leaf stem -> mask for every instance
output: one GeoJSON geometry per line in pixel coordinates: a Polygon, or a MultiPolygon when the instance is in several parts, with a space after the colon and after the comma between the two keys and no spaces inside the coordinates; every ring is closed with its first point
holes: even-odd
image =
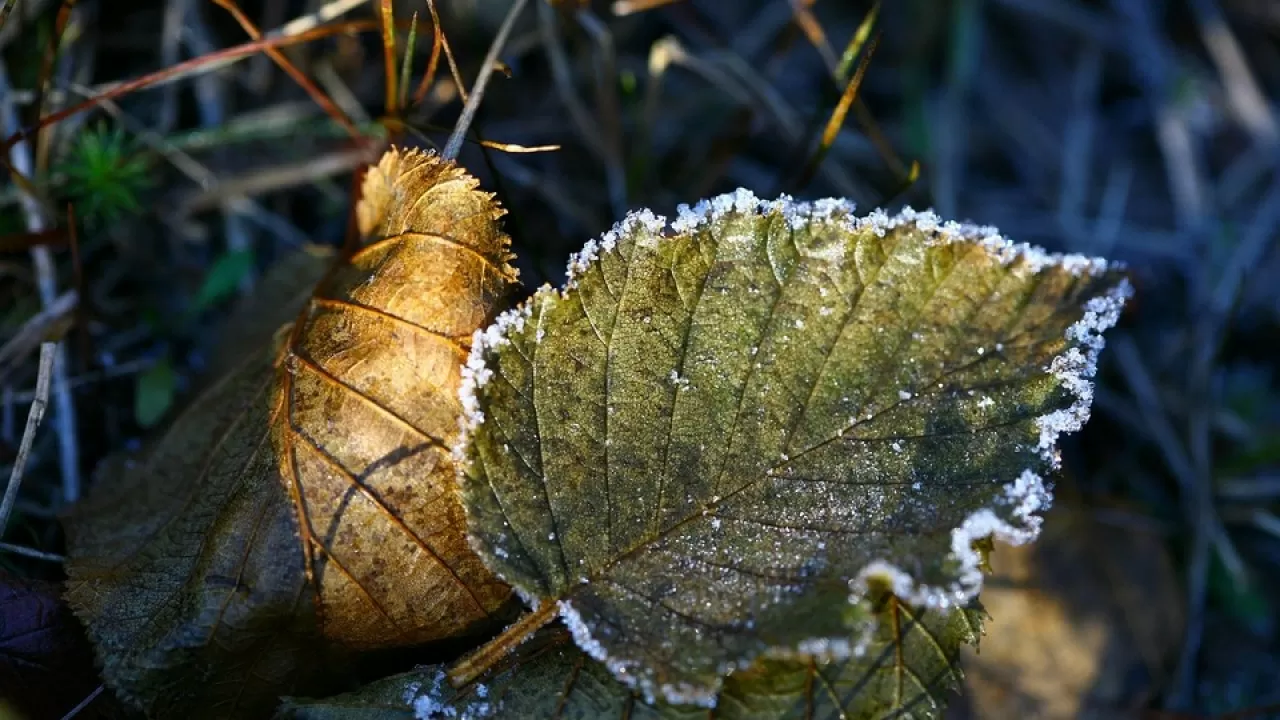
{"type": "Polygon", "coordinates": [[[553,621],[557,617],[558,602],[545,598],[537,609],[525,615],[499,635],[469,655],[458,661],[448,672],[448,679],[455,688],[461,688],[473,682],[491,669],[509,653],[525,641],[535,632],[553,621]]]}

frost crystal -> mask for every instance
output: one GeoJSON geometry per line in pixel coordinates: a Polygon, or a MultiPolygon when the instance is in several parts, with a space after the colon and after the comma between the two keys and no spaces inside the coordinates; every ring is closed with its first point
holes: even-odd
{"type": "Polygon", "coordinates": [[[465,461],[465,451],[471,432],[484,422],[485,417],[477,394],[492,378],[492,370],[487,367],[485,360],[486,354],[509,343],[508,334],[513,331],[518,332],[522,330],[532,311],[531,299],[517,307],[501,313],[489,327],[474,331],[469,356],[462,367],[458,396],[462,411],[459,421],[460,431],[459,438],[452,448],[454,461],[461,468],[465,461]]]}
{"type": "Polygon", "coordinates": [[[1037,422],[1040,432],[1038,448],[1046,459],[1057,466],[1056,443],[1061,434],[1078,431],[1089,418],[1093,395],[1090,379],[1095,375],[1097,358],[1106,343],[1102,334],[1117,322],[1124,303],[1132,294],[1133,290],[1127,280],[1123,280],[1112,293],[1093,298],[1086,303],[1084,315],[1066,331],[1067,338],[1079,345],[1054,358],[1048,369],[1075,398],[1072,405],[1039,418],[1037,422]]]}
{"type": "Polygon", "coordinates": [[[439,720],[443,718],[453,718],[458,716],[457,710],[441,701],[441,693],[446,676],[444,670],[438,670],[433,679],[432,687],[421,695],[416,695],[421,688],[418,683],[414,683],[407,687],[405,701],[411,703],[414,711],[414,717],[420,720],[439,720]]]}
{"type": "Polygon", "coordinates": [[[589,240],[580,251],[571,255],[567,267],[567,278],[564,291],[577,287],[577,281],[603,253],[611,252],[615,248],[619,238],[632,234],[638,228],[643,228],[653,235],[660,236],[666,228],[666,218],[656,215],[648,209],[631,212],[598,240],[589,240]]]}

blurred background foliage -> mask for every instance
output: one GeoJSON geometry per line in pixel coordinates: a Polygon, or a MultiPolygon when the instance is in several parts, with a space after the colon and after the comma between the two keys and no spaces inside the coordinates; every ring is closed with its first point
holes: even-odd
{"type": "MultiPolygon", "coordinates": [[[[744,185],[760,195],[842,196],[864,208],[906,204],[999,228],[1017,241],[1125,260],[1139,293],[1105,354],[1092,423],[1070,442],[1044,541],[1028,549],[998,548],[986,604],[992,616],[981,652],[967,658],[967,689],[953,717],[1280,717],[1280,242],[1280,4],[1264,0],[891,0],[874,19],[875,48],[856,98],[814,172],[820,139],[853,74],[846,50],[873,6],[860,0],[700,0],[549,3],[537,0],[520,16],[473,129],[487,140],[556,151],[504,152],[469,143],[460,159],[503,202],[527,288],[562,279],[566,256],[635,207],[671,214],[678,204],[744,185]]],[[[9,476],[34,391],[39,341],[60,338],[46,425],[37,437],[0,550],[0,571],[29,580],[60,580],[58,513],[91,482],[94,466],[109,453],[134,447],[208,380],[220,319],[274,262],[305,242],[341,245],[347,232],[353,172],[371,156],[274,61],[260,53],[234,62],[207,62],[79,113],[7,148],[5,160],[32,180],[0,183],[0,476],[9,476]]],[[[0,34],[0,121],[4,136],[118,84],[249,40],[245,30],[221,4],[204,0],[0,0],[9,13],[0,34]]],[[[403,129],[398,142],[442,146],[462,103],[445,61],[421,103],[389,120],[377,0],[244,0],[236,6],[261,29],[296,35],[305,25],[365,21],[364,31],[337,34],[280,51],[368,138],[403,129]]],[[[438,0],[441,25],[468,86],[509,6],[507,0],[438,0]]],[[[426,0],[395,0],[397,19],[419,18],[408,85],[416,87],[432,49],[426,0]]]]}

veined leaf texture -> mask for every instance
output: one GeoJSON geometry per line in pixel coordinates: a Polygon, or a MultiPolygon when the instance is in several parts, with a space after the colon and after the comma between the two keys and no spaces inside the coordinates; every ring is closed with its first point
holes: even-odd
{"type": "Polygon", "coordinates": [[[392,150],[367,172],[357,219],[365,242],[353,256],[334,264],[322,252],[309,251],[278,269],[265,284],[274,304],[260,303],[234,320],[254,329],[238,334],[238,357],[138,459],[109,462],[89,496],[68,519],[68,599],[89,630],[104,666],[104,678],[119,694],[153,716],[222,717],[259,714],[273,707],[282,693],[313,689],[336,654],[421,643],[470,632],[484,625],[511,594],[467,547],[449,448],[457,432],[459,367],[475,330],[491,320],[515,279],[497,205],[464,170],[431,154],[392,150]]]}

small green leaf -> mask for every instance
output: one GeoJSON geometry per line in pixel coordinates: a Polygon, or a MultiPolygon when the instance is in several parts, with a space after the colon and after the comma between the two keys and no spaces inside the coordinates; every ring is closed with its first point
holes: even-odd
{"type": "Polygon", "coordinates": [[[236,250],[227,252],[218,257],[208,271],[193,301],[191,312],[198,313],[206,310],[234,294],[242,282],[252,272],[255,262],[253,250],[236,250]]]}
{"type": "MultiPolygon", "coordinates": [[[[978,644],[983,611],[973,606],[938,613],[911,609],[886,594],[879,605],[875,635],[862,639],[863,653],[824,665],[805,660],[767,659],[728,677],[717,699],[717,719],[779,720],[826,717],[854,720],[893,717],[933,717],[945,704],[947,693],[959,686],[960,674],[955,668],[961,644],[978,644]]],[[[563,630],[553,629],[534,637],[500,667],[476,683],[456,691],[448,684],[443,667],[426,667],[375,682],[355,692],[322,700],[286,698],[278,717],[302,720],[398,720],[404,718],[601,718],[706,718],[705,708],[647,703],[574,645],[563,630]]]]}
{"type": "Polygon", "coordinates": [[[176,389],[177,377],[171,360],[167,354],[160,357],[157,362],[138,375],[135,390],[134,415],[138,425],[145,428],[155,425],[164,415],[172,405],[176,389]]]}
{"type": "Polygon", "coordinates": [[[1014,245],[992,230],[941,221],[929,212],[854,218],[846,202],[763,202],[743,190],[683,210],[671,227],[648,211],[634,214],[572,259],[565,290],[546,287],[477,336],[464,376],[463,493],[474,545],[491,568],[529,599],[555,603],[580,646],[646,697],[711,705],[726,673],[777,651],[847,657],[849,633],[867,624],[866,587],[877,578],[914,607],[946,608],[967,603],[981,588],[980,556],[971,543],[989,536],[1016,544],[1034,539],[1049,494],[1041,476],[1057,468],[1056,439],[1087,420],[1101,333],[1116,321],[1130,286],[1107,262],[1014,245]]]}

